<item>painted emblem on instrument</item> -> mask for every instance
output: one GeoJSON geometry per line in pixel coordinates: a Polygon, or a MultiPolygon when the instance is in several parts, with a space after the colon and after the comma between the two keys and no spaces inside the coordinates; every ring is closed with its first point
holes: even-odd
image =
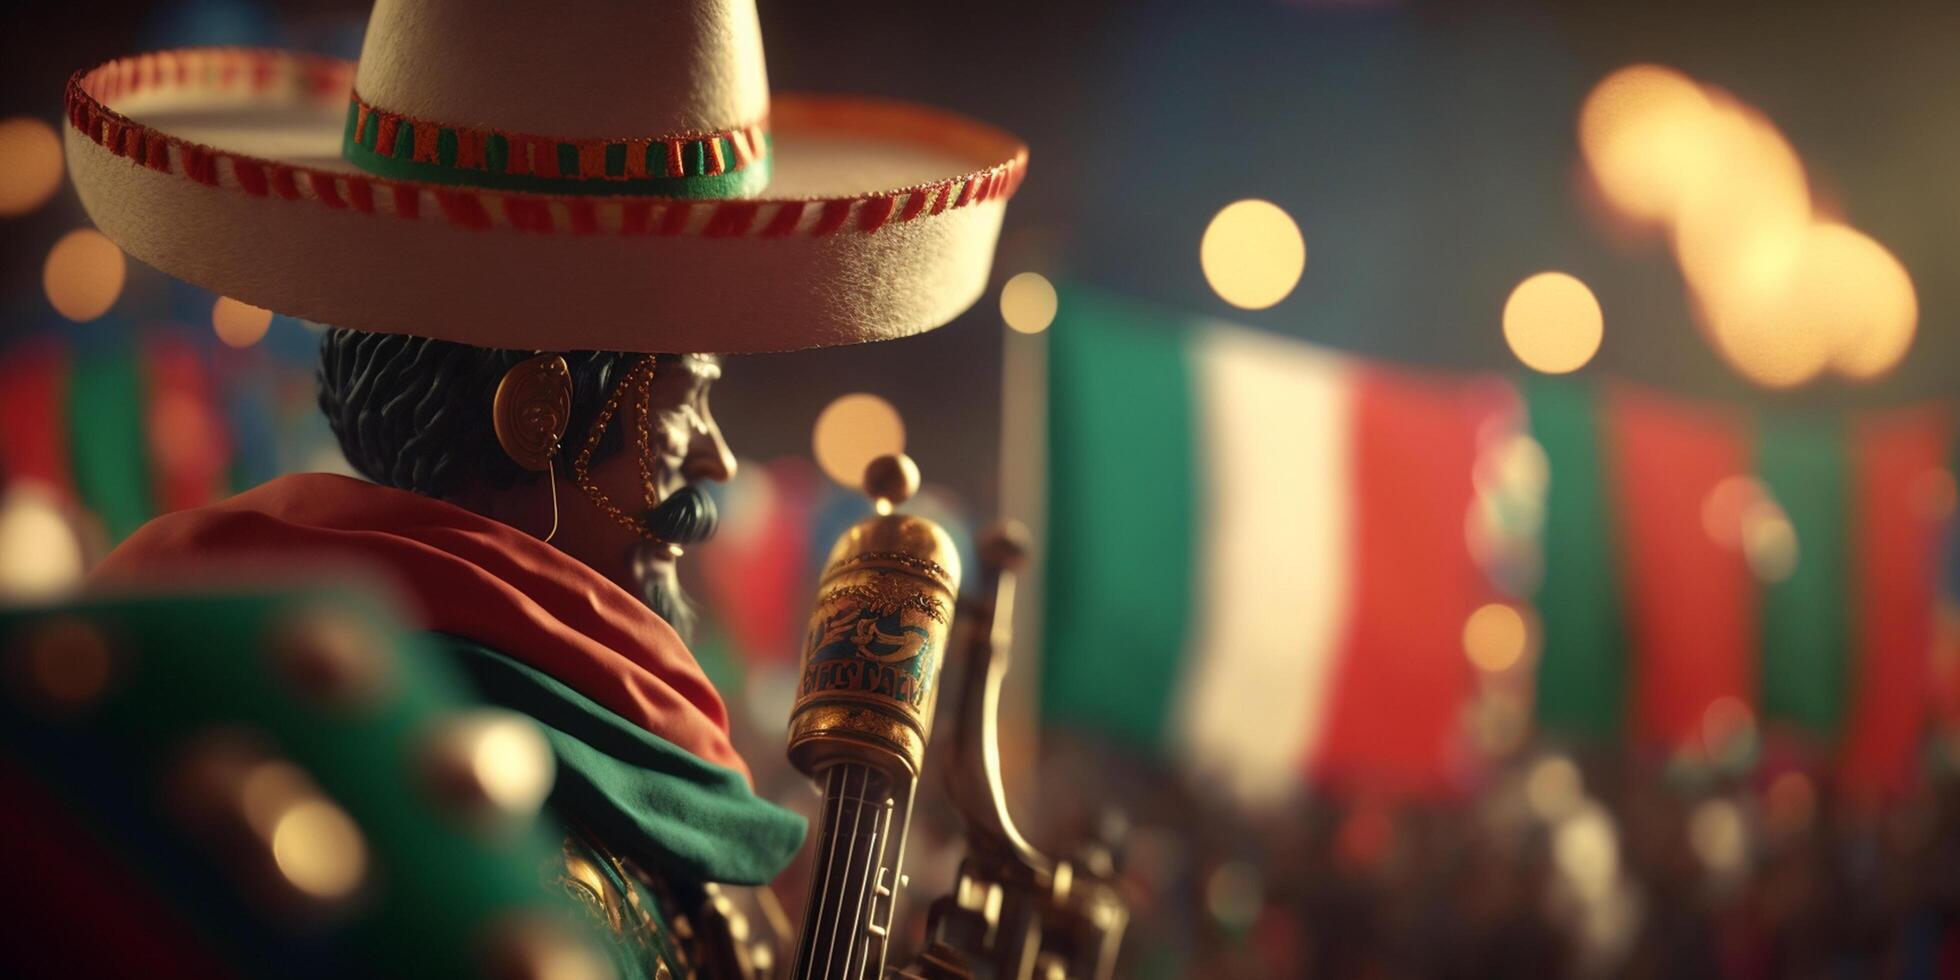
{"type": "Polygon", "coordinates": [[[799,696],[825,691],[855,691],[885,696],[917,706],[925,696],[926,666],[938,652],[934,646],[934,627],[947,621],[943,602],[908,583],[907,576],[876,574],[829,590],[820,597],[807,645],[808,652],[799,696]]]}

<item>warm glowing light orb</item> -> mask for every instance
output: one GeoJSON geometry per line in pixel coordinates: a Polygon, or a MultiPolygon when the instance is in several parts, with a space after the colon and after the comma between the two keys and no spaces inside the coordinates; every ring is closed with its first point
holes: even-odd
{"type": "Polygon", "coordinates": [[[62,149],[59,137],[49,123],[30,117],[12,117],[0,121],[0,216],[16,216],[30,212],[45,203],[60,187],[64,171],[62,149]]]}
{"type": "Polygon", "coordinates": [[[1531,629],[1524,615],[1514,606],[1504,603],[1489,603],[1475,609],[1464,623],[1462,641],[1468,659],[1480,670],[1491,673],[1501,672],[1516,666],[1526,658],[1531,642],[1531,629]]]}
{"type": "Polygon", "coordinates": [[[1745,517],[1749,511],[1768,499],[1768,491],[1760,481],[1750,476],[1732,475],[1717,482],[1703,499],[1700,514],[1704,532],[1719,545],[1729,548],[1739,548],[1742,544],[1742,529],[1745,517]]]}
{"type": "Polygon", "coordinates": [[[1730,800],[1716,798],[1701,802],[1691,812],[1688,824],[1688,835],[1691,848],[1708,869],[1719,874],[1727,874],[1740,870],[1747,855],[1747,830],[1740,808],[1730,800]]]}
{"type": "Polygon", "coordinates": [[[121,294],[126,278],[126,261],[122,252],[107,237],[92,229],[77,229],[62,237],[49,252],[43,270],[43,287],[49,302],[62,317],[78,323],[92,321],[107,313],[121,294]]]}
{"type": "Polygon", "coordinates": [[[232,348],[247,348],[257,343],[267,334],[273,315],[269,310],[250,305],[228,297],[220,297],[215,302],[212,311],[212,322],[214,330],[221,341],[232,348]]]}
{"type": "Polygon", "coordinates": [[[0,599],[23,600],[44,599],[79,586],[85,567],[82,545],[64,511],[58,492],[30,480],[15,480],[0,498],[0,599]]]}
{"type": "Polygon", "coordinates": [[[1580,147],[1594,181],[1609,204],[1619,212],[1636,220],[1659,223],[1671,220],[1681,202],[1711,180],[1720,163],[1710,135],[1715,109],[1701,88],[1680,72],[1659,65],[1637,64],[1617,70],[1600,81],[1582,104],[1578,127],[1580,147]]]}
{"type": "Polygon", "coordinates": [[[270,836],[271,852],[278,870],[294,888],[305,894],[322,899],[337,899],[352,893],[364,878],[367,865],[367,847],[359,828],[343,809],[323,798],[313,797],[288,806],[275,820],[270,836]]]}
{"type": "Polygon", "coordinates": [[[813,453],[819,465],[830,478],[842,485],[855,489],[861,485],[867,465],[877,457],[902,452],[905,448],[905,428],[897,410],[884,399],[870,393],[853,393],[839,397],[822,410],[813,428],[813,453]]]}
{"type": "Polygon", "coordinates": [[[1610,814],[1599,803],[1588,803],[1581,806],[1557,826],[1552,835],[1552,851],[1555,863],[1578,894],[1585,899],[1596,901],[1610,893],[1619,874],[1620,860],[1618,833],[1610,814]]]}
{"type": "Polygon", "coordinates": [[[1701,721],[1703,747],[1710,757],[1719,757],[1730,754],[1753,743],[1757,734],[1757,726],[1753,710],[1739,698],[1731,695],[1725,695],[1713,699],[1704,710],[1701,721]]]}
{"type": "Polygon", "coordinates": [[[1205,229],[1200,250],[1201,268],[1208,283],[1224,301],[1239,308],[1256,310],[1271,307],[1287,297],[1299,283],[1306,260],[1306,247],[1298,225],[1282,208],[1266,200],[1248,199],[1235,202],[1220,210],[1205,229]]]}
{"type": "Polygon", "coordinates": [[[1770,318],[1722,317],[1710,314],[1710,325],[1715,348],[1725,361],[1750,381],[1767,388],[1782,389],[1797,387],[1817,377],[1830,362],[1830,337],[1789,321],[1770,318]]]}
{"type": "Polygon", "coordinates": [[[1588,363],[1599,349],[1603,336],[1603,313],[1592,291],[1580,280],[1563,272],[1547,271],[1530,276],[1515,287],[1505,305],[1502,317],[1503,334],[1514,355],[1530,368],[1550,375],[1572,372],[1588,363]]]}
{"type": "Polygon", "coordinates": [[[1797,568],[1800,552],[1796,531],[1781,506],[1773,500],[1765,498],[1746,509],[1742,515],[1741,543],[1745,559],[1751,570],[1762,581],[1772,583],[1786,580],[1797,568]]]}
{"type": "Polygon", "coordinates": [[[1808,226],[1801,235],[1794,267],[1776,285],[1765,279],[1714,297],[1702,296],[1702,311],[1718,351],[1744,376],[1768,387],[1789,387],[1809,381],[1829,367],[1856,379],[1873,378],[1896,366],[1911,345],[1917,326],[1918,309],[1915,288],[1903,265],[1876,240],[1843,224],[1823,222],[1808,226]]]}
{"type": "Polygon", "coordinates": [[[1058,306],[1058,295],[1050,281],[1037,272],[1023,272],[1012,277],[1003,285],[1000,295],[1000,307],[1002,318],[1011,329],[1024,334],[1037,334],[1047,329],[1056,317],[1058,306]]]}
{"type": "Polygon", "coordinates": [[[503,812],[527,814],[537,812],[555,783],[555,757],[548,742],[528,718],[501,712],[486,712],[467,721],[467,730],[461,733],[461,743],[467,747],[469,766],[483,795],[503,812]]]}
{"type": "Polygon", "coordinates": [[[1675,215],[1673,245],[1685,279],[1701,304],[1720,316],[1751,316],[1782,299],[1799,277],[1812,214],[1807,178],[1799,156],[1780,131],[1763,115],[1725,95],[1718,95],[1708,140],[1718,162],[1710,175],[1682,197],[1675,215]]]}
{"type": "Polygon", "coordinates": [[[1559,755],[1550,755],[1536,762],[1527,774],[1525,785],[1526,802],[1534,814],[1548,822],[1556,822],[1571,814],[1585,799],[1583,776],[1577,765],[1569,758],[1559,755]]]}
{"type": "Polygon", "coordinates": [[[1823,222],[1810,229],[1795,309],[1807,317],[1812,329],[1829,336],[1832,369],[1859,380],[1872,379],[1891,369],[1903,358],[1915,335],[1918,315],[1916,292],[1908,271],[1890,251],[1867,235],[1841,224],[1823,222]]]}

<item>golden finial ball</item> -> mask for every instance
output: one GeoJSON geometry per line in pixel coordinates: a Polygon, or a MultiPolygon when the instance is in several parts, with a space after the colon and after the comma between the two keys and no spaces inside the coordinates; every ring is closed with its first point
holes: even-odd
{"type": "Polygon", "coordinates": [[[919,467],[904,452],[877,457],[866,468],[862,485],[865,492],[871,499],[893,506],[905,503],[918,491],[921,481],[919,467]]]}

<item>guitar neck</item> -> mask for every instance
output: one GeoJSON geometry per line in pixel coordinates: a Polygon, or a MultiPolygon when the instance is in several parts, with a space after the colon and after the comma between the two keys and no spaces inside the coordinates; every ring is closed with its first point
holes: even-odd
{"type": "Polygon", "coordinates": [[[867,765],[845,762],[829,766],[823,774],[824,796],[810,890],[792,975],[800,980],[867,980],[883,973],[893,915],[911,795],[909,785],[901,789],[887,773],[867,765]]]}

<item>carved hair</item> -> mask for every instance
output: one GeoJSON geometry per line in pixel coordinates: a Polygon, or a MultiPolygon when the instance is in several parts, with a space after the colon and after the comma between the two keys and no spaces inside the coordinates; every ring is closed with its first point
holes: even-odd
{"type": "MultiPolygon", "coordinates": [[[[520,469],[503,451],[496,438],[490,411],[496,387],[506,371],[534,352],[483,348],[426,338],[329,328],[321,341],[319,404],[351,465],[374,482],[435,497],[446,497],[468,486],[485,485],[499,489],[539,476],[520,469]]],[[[583,351],[566,353],[574,391],[566,441],[581,440],[617,379],[632,365],[635,354],[583,351]]],[[[597,451],[602,459],[623,444],[618,426],[610,426],[597,451]]]]}

